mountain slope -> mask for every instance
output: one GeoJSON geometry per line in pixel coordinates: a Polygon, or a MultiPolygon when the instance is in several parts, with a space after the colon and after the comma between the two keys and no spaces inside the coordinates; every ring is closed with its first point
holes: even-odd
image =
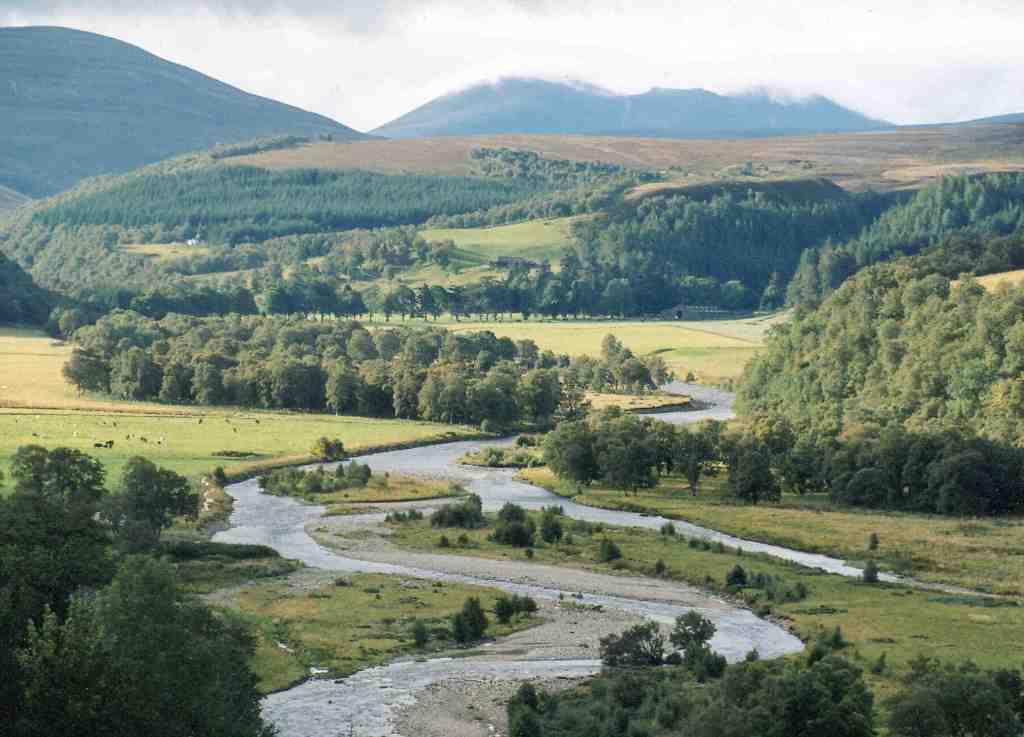
{"type": "Polygon", "coordinates": [[[51,295],[36,285],[28,274],[15,262],[0,253],[0,325],[21,324],[41,324],[47,320],[51,306],[51,295]]]}
{"type": "Polygon", "coordinates": [[[0,185],[0,214],[5,211],[14,209],[28,202],[28,198],[13,190],[0,185]]]}
{"type": "Polygon", "coordinates": [[[364,136],[330,119],[248,93],[114,39],[65,28],[31,27],[23,28],[0,28],[0,141],[0,184],[36,198],[66,189],[84,177],[133,169],[183,152],[279,134],[329,135],[336,139],[360,139],[364,136]]]}
{"type": "Polygon", "coordinates": [[[375,135],[403,138],[520,133],[647,136],[654,137],[744,137],[795,133],[860,131],[887,127],[883,124],[819,96],[793,101],[780,101],[759,93],[725,97],[705,90],[654,89],[639,95],[616,95],[588,85],[516,78],[478,85],[438,98],[375,130],[375,135]]]}

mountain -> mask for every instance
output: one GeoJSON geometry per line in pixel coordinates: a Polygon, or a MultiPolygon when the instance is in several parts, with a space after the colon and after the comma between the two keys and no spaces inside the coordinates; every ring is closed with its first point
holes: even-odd
{"type": "Polygon", "coordinates": [[[0,213],[16,208],[28,202],[30,200],[14,190],[0,186],[0,213]]]}
{"type": "Polygon", "coordinates": [[[36,285],[28,274],[15,262],[0,253],[0,325],[23,324],[42,324],[48,317],[51,305],[51,295],[36,285]]]}
{"type": "Polygon", "coordinates": [[[954,124],[960,126],[994,125],[1015,124],[1024,124],[1024,113],[1017,113],[1013,114],[1007,114],[976,119],[961,122],[954,124]]]}
{"type": "Polygon", "coordinates": [[[554,82],[535,79],[513,78],[479,85],[438,98],[376,129],[373,134],[394,138],[410,138],[517,133],[571,134],[691,138],[749,137],[805,133],[862,131],[890,127],[820,96],[786,102],[763,93],[726,96],[700,89],[685,90],[656,88],[638,95],[619,95],[586,84],[554,82]]]}
{"type": "Polygon", "coordinates": [[[0,175],[0,184],[34,198],[65,190],[83,177],[126,171],[188,151],[283,134],[309,136],[328,135],[337,140],[363,138],[362,134],[325,117],[245,92],[190,69],[162,59],[129,44],[107,37],[65,28],[49,27],[0,28],[0,175]]]}

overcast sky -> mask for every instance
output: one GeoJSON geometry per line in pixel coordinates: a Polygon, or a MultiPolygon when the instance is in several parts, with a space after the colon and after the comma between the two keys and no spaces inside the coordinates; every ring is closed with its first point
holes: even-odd
{"type": "Polygon", "coordinates": [[[721,93],[762,86],[790,94],[822,93],[868,114],[900,123],[936,122],[1024,111],[1024,0],[722,0],[716,4],[701,0],[379,0],[375,2],[325,0],[0,0],[0,25],[63,25],[110,35],[244,89],[322,113],[361,130],[371,129],[441,94],[480,80],[515,75],[582,79],[619,92],[639,92],[651,87],[704,87],[721,93]]]}

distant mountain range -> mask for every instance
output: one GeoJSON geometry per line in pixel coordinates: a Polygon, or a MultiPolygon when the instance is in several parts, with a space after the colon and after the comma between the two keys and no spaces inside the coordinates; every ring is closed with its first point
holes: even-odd
{"type": "Polygon", "coordinates": [[[483,83],[436,99],[374,130],[373,134],[393,138],[409,138],[519,133],[694,138],[750,137],[789,134],[875,130],[892,126],[844,107],[822,96],[784,101],[762,92],[728,96],[701,89],[654,89],[638,95],[618,95],[587,84],[512,77],[493,83],[483,83]]]}
{"type": "Polygon", "coordinates": [[[86,176],[129,170],[191,150],[207,149],[219,143],[233,143],[281,134],[330,135],[335,139],[357,139],[365,136],[328,118],[245,92],[112,38],[65,28],[32,27],[0,29],[0,185],[34,198],[64,190],[86,176]]]}

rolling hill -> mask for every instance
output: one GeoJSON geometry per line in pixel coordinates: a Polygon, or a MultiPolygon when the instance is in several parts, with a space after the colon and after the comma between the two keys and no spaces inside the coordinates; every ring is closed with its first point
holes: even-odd
{"type": "Polygon", "coordinates": [[[71,29],[52,27],[0,28],[0,141],[0,184],[34,198],[65,190],[84,177],[126,171],[188,151],[275,135],[328,136],[336,140],[355,140],[365,136],[330,119],[242,91],[190,69],[162,59],[119,40],[71,29]]]}
{"type": "Polygon", "coordinates": [[[392,138],[411,138],[521,133],[696,138],[753,137],[786,134],[875,130],[890,127],[820,96],[786,102],[758,92],[728,97],[701,89],[684,90],[655,88],[638,95],[618,95],[585,84],[552,82],[535,79],[512,78],[478,85],[438,98],[374,130],[375,134],[392,138]]]}

